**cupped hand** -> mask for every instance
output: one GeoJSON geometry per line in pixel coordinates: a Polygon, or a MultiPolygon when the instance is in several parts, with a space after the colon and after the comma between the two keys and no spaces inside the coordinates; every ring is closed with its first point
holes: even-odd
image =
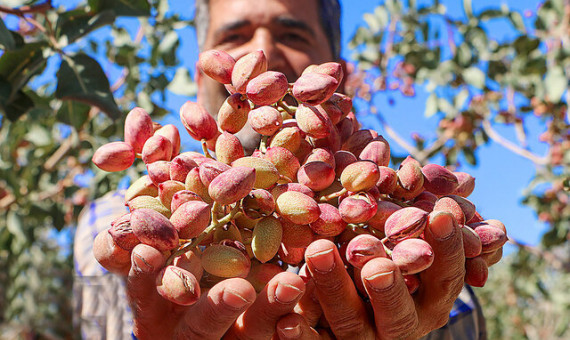
{"type": "MultiPolygon", "coordinates": [[[[388,258],[375,258],[366,263],[355,280],[360,279],[369,298],[369,304],[360,297],[353,280],[345,268],[335,244],[327,240],[319,240],[312,243],[305,253],[307,266],[315,285],[315,294],[334,336],[339,339],[416,339],[446,324],[453,304],[462,289],[466,273],[462,237],[459,227],[450,214],[436,214],[430,220],[424,235],[425,240],[432,246],[434,253],[434,263],[420,274],[421,285],[416,293],[410,295],[399,268],[388,258]]],[[[309,339],[315,337],[314,324],[309,324],[306,319],[295,316],[289,316],[278,324],[277,333],[281,339],[295,339],[281,331],[287,328],[292,328],[294,321],[309,339]]]]}
{"type": "Polygon", "coordinates": [[[127,278],[127,293],[134,317],[134,335],[139,339],[199,339],[203,340],[216,339],[270,339],[274,334],[278,320],[284,315],[290,314],[304,292],[305,285],[302,279],[294,273],[284,272],[276,275],[258,295],[250,283],[240,277],[223,280],[201,295],[193,273],[185,270],[177,270],[174,279],[180,279],[187,289],[195,294],[195,303],[185,306],[168,301],[157,292],[156,283],[157,276],[165,264],[166,257],[153,247],[138,244],[132,252],[132,266],[127,278]]]}

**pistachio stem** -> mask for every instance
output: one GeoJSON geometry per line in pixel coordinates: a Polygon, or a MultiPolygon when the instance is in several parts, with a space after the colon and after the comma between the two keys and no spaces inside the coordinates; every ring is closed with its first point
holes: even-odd
{"type": "Polygon", "coordinates": [[[220,208],[220,204],[218,202],[214,202],[211,209],[211,219],[214,224],[218,223],[218,212],[220,208]]]}
{"type": "Polygon", "coordinates": [[[328,195],[325,195],[318,197],[318,201],[322,203],[322,202],[326,202],[339,197],[344,194],[348,192],[348,190],[344,188],[336,192],[332,193],[328,195]]]}
{"type": "Polygon", "coordinates": [[[294,117],[297,109],[296,107],[292,107],[288,105],[281,99],[277,104],[279,108],[280,107],[284,110],[289,114],[294,117]]]}
{"type": "Polygon", "coordinates": [[[200,235],[195,238],[190,242],[186,243],[180,247],[169,257],[166,263],[167,266],[170,265],[177,256],[181,255],[194,248],[218,228],[228,223],[234,219],[239,212],[240,206],[240,202],[238,201],[230,213],[215,222],[213,220],[210,224],[200,235]]]}
{"type": "Polygon", "coordinates": [[[388,201],[398,205],[402,207],[409,207],[414,205],[406,203],[404,201],[394,198],[393,198],[388,195],[381,194],[380,196],[380,200],[383,201],[388,201]]]}
{"type": "Polygon", "coordinates": [[[263,154],[265,154],[267,150],[267,144],[269,137],[270,136],[266,136],[264,134],[261,138],[260,142],[259,149],[263,154]]]}
{"type": "Polygon", "coordinates": [[[209,152],[208,149],[206,142],[208,142],[204,139],[201,140],[202,148],[203,152],[206,157],[213,159],[213,158],[209,152]]]}
{"type": "Polygon", "coordinates": [[[392,256],[392,251],[387,245],[386,247],[386,242],[389,242],[388,237],[386,237],[382,239],[381,242],[387,255],[390,257],[392,256]]]}

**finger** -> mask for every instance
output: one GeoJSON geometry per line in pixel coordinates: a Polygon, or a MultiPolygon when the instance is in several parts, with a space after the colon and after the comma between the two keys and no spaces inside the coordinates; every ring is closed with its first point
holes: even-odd
{"type": "Polygon", "coordinates": [[[176,335],[179,339],[199,339],[203,340],[214,339],[220,339],[233,324],[236,320],[254,301],[256,297],[256,293],[253,287],[246,280],[239,278],[231,278],[223,281],[217,284],[208,291],[207,295],[202,295],[199,301],[185,313],[184,318],[176,335]]]}
{"type": "Polygon", "coordinates": [[[419,322],[414,303],[413,298],[409,295],[408,290],[400,271],[396,264],[391,260],[386,258],[378,257],[367,262],[361,270],[361,275],[364,287],[370,299],[370,303],[374,311],[374,319],[376,326],[377,334],[380,339],[390,339],[413,338],[418,328],[419,322]]]}
{"type": "Polygon", "coordinates": [[[275,328],[278,321],[281,317],[292,312],[295,306],[305,291],[305,285],[302,279],[296,274],[289,272],[283,272],[274,276],[259,294],[253,303],[244,314],[240,316],[230,331],[230,335],[239,339],[270,339],[275,332],[275,328]]]}
{"type": "Polygon", "coordinates": [[[140,339],[151,339],[160,334],[170,334],[176,323],[180,318],[183,307],[177,306],[161,297],[156,290],[156,278],[159,271],[164,267],[166,259],[162,253],[153,247],[143,244],[139,244],[133,250],[131,256],[132,267],[127,278],[127,296],[133,312],[134,326],[133,324],[134,334],[140,339]]]}
{"type": "Polygon", "coordinates": [[[421,284],[416,296],[416,301],[420,309],[420,321],[424,318],[434,323],[434,327],[441,327],[447,322],[449,313],[454,302],[461,292],[465,275],[465,262],[462,235],[458,225],[452,215],[446,212],[434,212],[429,215],[429,222],[424,235],[425,239],[432,247],[434,254],[434,260],[431,266],[420,274],[421,284]]]}
{"type": "Polygon", "coordinates": [[[311,327],[315,327],[317,324],[323,313],[322,309],[316,296],[315,287],[313,280],[307,280],[306,285],[305,292],[294,308],[294,312],[302,316],[307,322],[311,327]]]}
{"type": "Polygon", "coordinates": [[[300,315],[295,313],[291,313],[284,316],[277,322],[276,329],[279,339],[284,340],[302,339],[305,340],[316,340],[321,338],[318,332],[309,326],[307,320],[300,315]]]}
{"type": "Polygon", "coordinates": [[[466,259],[465,266],[466,270],[465,279],[465,283],[475,287],[483,287],[487,281],[488,275],[488,268],[487,264],[485,260],[482,256],[478,256],[470,259],[466,259]]]}
{"type": "Polygon", "coordinates": [[[325,328],[327,329],[318,329],[318,332],[321,340],[334,340],[336,339],[335,335],[331,332],[330,328],[325,328]]]}
{"type": "Polygon", "coordinates": [[[501,260],[503,253],[503,249],[502,247],[497,250],[493,252],[480,254],[482,255],[481,256],[485,261],[486,262],[488,267],[490,267],[497,263],[501,260]]]}
{"type": "Polygon", "coordinates": [[[305,255],[307,266],[315,283],[316,293],[324,314],[337,338],[343,339],[370,338],[374,337],[372,326],[367,316],[363,301],[361,300],[338,252],[336,245],[330,241],[322,239],[314,242],[307,248],[305,255]]]}

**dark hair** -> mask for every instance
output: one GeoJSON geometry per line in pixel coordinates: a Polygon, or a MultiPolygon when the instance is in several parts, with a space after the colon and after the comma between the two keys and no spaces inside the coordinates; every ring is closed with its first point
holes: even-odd
{"type": "MultiPolygon", "coordinates": [[[[319,14],[321,25],[328,39],[332,54],[335,59],[340,59],[340,5],[338,0],[318,0],[319,10],[319,14]]],[[[197,35],[197,39],[200,50],[202,50],[206,39],[209,23],[209,0],[195,0],[195,8],[196,8],[194,21],[197,35]]]]}

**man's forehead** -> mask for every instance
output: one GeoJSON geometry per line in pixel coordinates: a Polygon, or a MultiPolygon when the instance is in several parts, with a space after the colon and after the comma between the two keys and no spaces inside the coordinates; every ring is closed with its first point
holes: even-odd
{"type": "Polygon", "coordinates": [[[317,0],[210,0],[210,25],[216,29],[231,23],[248,21],[251,23],[262,23],[293,24],[304,25],[313,29],[318,28],[318,13],[317,0]]]}

